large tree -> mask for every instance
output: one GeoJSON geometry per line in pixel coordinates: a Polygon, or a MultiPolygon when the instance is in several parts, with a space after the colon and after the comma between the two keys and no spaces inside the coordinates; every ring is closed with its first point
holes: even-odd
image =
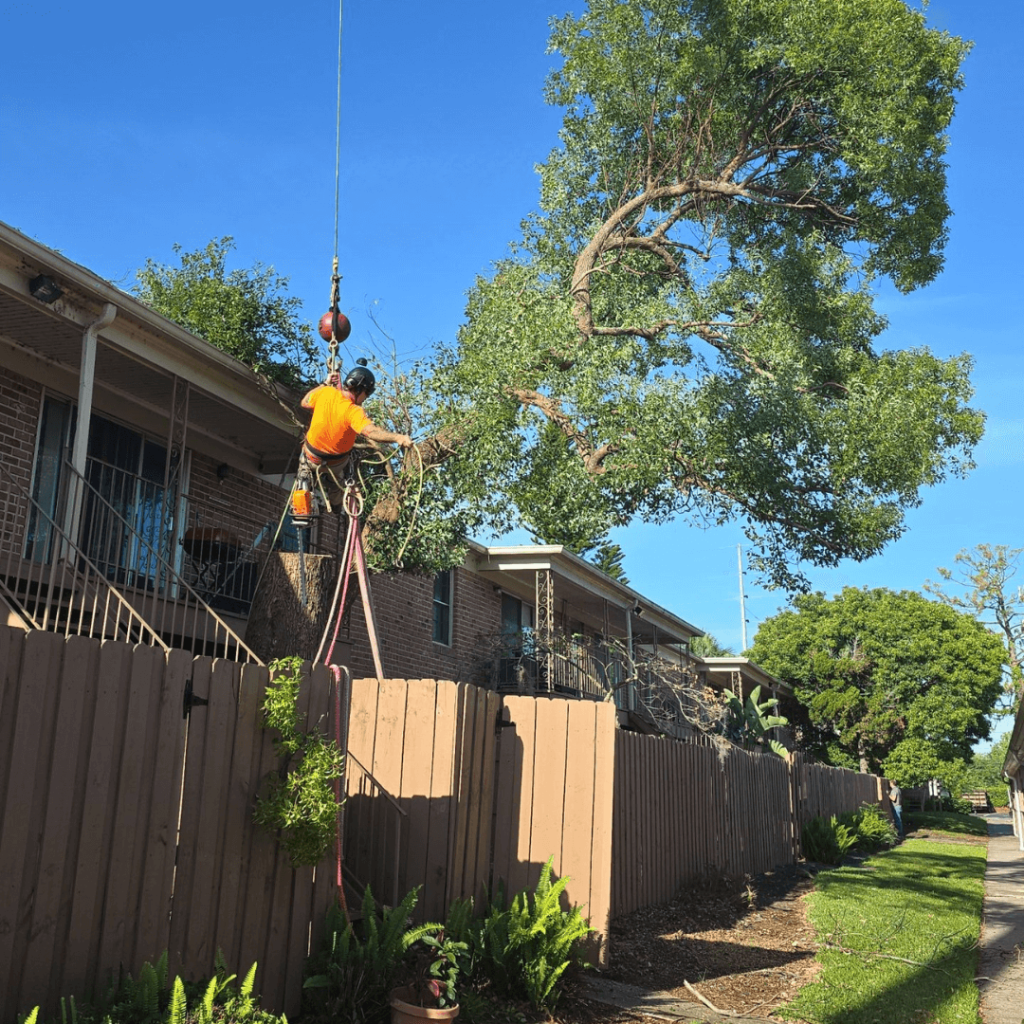
{"type": "Polygon", "coordinates": [[[742,520],[753,545],[752,562],[771,584],[801,586],[800,561],[823,565],[872,556],[903,531],[905,510],[919,504],[921,488],[969,469],[984,417],[970,409],[969,357],[940,360],[924,349],[881,351],[875,346],[887,323],[872,307],[872,288],[885,278],[905,292],[931,281],[941,269],[947,219],[945,149],[966,43],[926,26],[923,15],[896,0],[592,0],[583,15],[554,21],[550,46],[563,60],[547,84],[547,99],[566,109],[559,145],[541,167],[541,200],[513,253],[473,287],[459,339],[434,367],[435,413],[462,454],[460,476],[468,496],[503,522],[516,515],[540,536],[551,532],[551,507],[578,549],[638,516],[657,523],[682,514],[698,525],[742,520]]]}
{"type": "Polygon", "coordinates": [[[769,672],[791,684],[805,713],[804,744],[815,754],[830,763],[891,774],[907,785],[936,774],[943,777],[941,766],[962,765],[970,760],[972,744],[990,735],[987,718],[1000,698],[1003,651],[999,638],[967,614],[912,591],[846,588],[832,599],[820,593],[797,596],[793,607],[761,623],[749,656],[769,672]]]}
{"type": "Polygon", "coordinates": [[[1024,587],[1013,585],[1012,581],[1018,570],[1023,549],[999,545],[978,544],[973,550],[962,550],[954,557],[954,568],[938,567],[943,583],[927,581],[924,589],[955,609],[971,613],[981,622],[995,629],[1003,637],[1007,671],[1004,687],[1014,711],[1024,695],[1024,587]]]}

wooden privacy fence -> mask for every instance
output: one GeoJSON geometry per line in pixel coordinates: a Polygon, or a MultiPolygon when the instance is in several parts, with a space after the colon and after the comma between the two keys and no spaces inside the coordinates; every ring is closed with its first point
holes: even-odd
{"type": "Polygon", "coordinates": [[[696,744],[620,731],[615,734],[615,812],[612,851],[612,917],[671,899],[682,884],[712,873],[736,877],[757,874],[799,859],[801,826],[814,817],[855,810],[865,803],[884,803],[881,782],[876,776],[807,763],[800,753],[785,758],[743,751],[737,747],[696,744]]]}
{"type": "Polygon", "coordinates": [[[552,859],[555,875],[568,875],[567,898],[582,907],[603,940],[608,927],[614,756],[615,710],[610,704],[547,698],[505,697],[470,685],[431,680],[362,680],[353,683],[348,750],[373,777],[393,795],[402,818],[400,848],[394,856],[394,819],[380,812],[380,801],[360,800],[363,773],[349,771],[346,813],[346,863],[359,877],[370,878],[375,892],[406,892],[415,885],[423,886],[416,914],[422,920],[442,920],[452,900],[463,895],[481,899],[501,881],[509,894],[534,886],[547,859],[552,859]],[[391,864],[398,864],[397,884],[392,885],[391,864]],[[371,814],[378,812],[375,841],[371,814]],[[374,859],[371,850],[387,849],[374,859]]]}
{"type": "MultiPolygon", "coordinates": [[[[270,1007],[296,1008],[309,935],[317,933],[332,895],[328,871],[292,870],[275,840],[252,827],[251,812],[258,782],[279,763],[257,717],[268,670],[153,648],[2,628],[0,638],[0,1019],[11,1020],[38,1002],[53,1008],[59,995],[92,995],[122,968],[133,973],[168,949],[171,970],[191,979],[210,974],[218,947],[232,968],[244,970],[258,961],[257,984],[270,1007]],[[194,694],[210,702],[183,716],[183,697],[189,680],[194,694]]],[[[328,674],[324,669],[302,690],[302,711],[309,727],[317,728],[328,708],[328,674]]]]}
{"type": "MultiPolygon", "coordinates": [[[[300,1004],[303,964],[334,895],[334,864],[293,871],[275,840],[252,827],[251,812],[261,780],[280,765],[259,714],[269,670],[140,646],[0,627],[0,1019],[7,1020],[41,1002],[52,1011],[59,996],[95,994],[120,967],[133,973],[168,949],[171,970],[195,981],[210,975],[218,947],[233,970],[259,963],[257,984],[265,1007],[294,1015],[300,1004]],[[204,700],[184,715],[187,691],[204,700]]],[[[604,957],[610,917],[670,898],[683,882],[714,870],[736,875],[759,872],[796,858],[800,823],[813,816],[847,810],[880,796],[879,779],[778,758],[621,732],[611,703],[500,695],[464,684],[430,680],[356,680],[350,689],[345,864],[388,903],[421,885],[418,918],[440,920],[457,896],[481,897],[501,880],[510,894],[533,886],[548,859],[596,930],[594,957],[604,957]]],[[[303,682],[299,707],[307,729],[327,729],[333,700],[330,672],[318,667],[303,682]]]]}
{"type": "Polygon", "coordinates": [[[361,679],[353,682],[347,747],[361,767],[349,771],[345,818],[345,862],[356,877],[369,882],[375,895],[389,901],[419,884],[422,888],[415,914],[421,920],[443,920],[449,903],[458,896],[481,896],[489,882],[492,801],[495,758],[495,734],[501,702],[499,695],[465,684],[427,680],[389,680],[361,679]],[[371,795],[364,783],[367,771],[394,801],[371,795]],[[394,827],[395,813],[402,816],[400,831],[394,827]]]}
{"type": "Polygon", "coordinates": [[[808,763],[802,754],[796,752],[792,756],[794,799],[798,837],[803,826],[816,816],[826,817],[856,809],[865,803],[878,804],[889,812],[888,790],[880,777],[823,765],[808,763]]]}

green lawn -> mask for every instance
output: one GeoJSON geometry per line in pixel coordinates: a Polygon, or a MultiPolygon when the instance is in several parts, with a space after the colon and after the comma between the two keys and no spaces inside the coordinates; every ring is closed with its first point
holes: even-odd
{"type": "MultiPolygon", "coordinates": [[[[824,947],[818,958],[823,967],[817,981],[803,989],[779,1014],[822,1024],[978,1024],[978,994],[975,981],[987,846],[911,838],[893,850],[873,856],[862,864],[819,873],[809,912],[824,947]]],[[[952,831],[964,831],[951,822],[942,826],[952,831]]]]}
{"type": "Polygon", "coordinates": [[[914,812],[905,815],[906,829],[909,836],[913,838],[915,832],[927,831],[930,835],[975,836],[987,838],[988,832],[987,820],[979,816],[945,812],[914,812]]]}

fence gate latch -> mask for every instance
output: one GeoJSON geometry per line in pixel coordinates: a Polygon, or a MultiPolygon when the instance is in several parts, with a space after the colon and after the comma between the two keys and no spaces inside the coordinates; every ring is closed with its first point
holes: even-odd
{"type": "Polygon", "coordinates": [[[188,718],[192,708],[198,706],[207,706],[209,703],[208,699],[200,697],[194,694],[192,680],[190,677],[186,682],[183,699],[183,718],[188,718]]]}

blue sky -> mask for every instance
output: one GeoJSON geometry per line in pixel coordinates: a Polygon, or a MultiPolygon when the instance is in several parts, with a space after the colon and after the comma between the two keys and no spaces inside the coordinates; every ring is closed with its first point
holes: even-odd
{"type": "MultiPolygon", "coordinates": [[[[192,250],[221,235],[235,236],[237,266],[273,263],[314,321],[328,304],[333,247],[338,6],[333,0],[287,5],[255,0],[179,0],[173,6],[104,1],[39,4],[4,0],[0,5],[6,76],[0,103],[0,219],[127,289],[147,257],[172,263],[174,242],[192,250]]],[[[346,0],[343,38],[340,263],[343,303],[354,324],[348,355],[382,344],[370,312],[408,358],[453,338],[462,317],[466,290],[503,253],[538,196],[534,166],[556,143],[560,112],[543,103],[548,18],[580,7],[578,0],[346,0]]],[[[945,272],[929,287],[906,297],[886,290],[878,299],[891,324],[881,344],[891,349],[925,344],[941,356],[968,351],[975,359],[975,404],[989,415],[974,473],[924,492],[922,505],[908,515],[906,534],[875,560],[809,572],[813,587],[831,594],[846,584],[918,589],[959,551],[982,542],[1023,546],[1021,523],[1024,457],[1023,360],[1018,319],[1024,221],[1011,176],[1024,162],[1022,100],[1017,69],[1024,7],[1018,0],[946,1],[929,7],[929,24],[974,41],[948,151],[952,217],[945,272]]],[[[736,526],[707,531],[680,522],[662,527],[634,526],[617,532],[631,585],[737,650],[741,647],[736,526]]],[[[765,592],[747,577],[748,642],[761,621],[785,603],[785,595],[765,592]]]]}

